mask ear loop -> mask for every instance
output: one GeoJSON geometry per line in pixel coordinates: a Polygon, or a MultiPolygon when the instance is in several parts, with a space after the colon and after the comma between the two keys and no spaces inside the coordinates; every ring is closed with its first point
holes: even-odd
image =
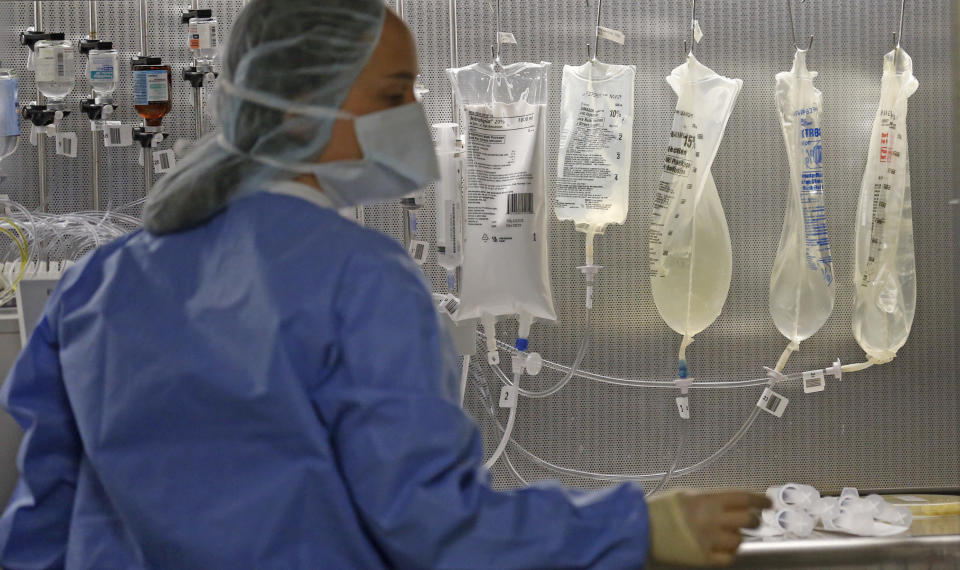
{"type": "Polygon", "coordinates": [[[313,173],[313,169],[311,165],[300,163],[290,163],[281,161],[267,157],[256,155],[241,149],[228,140],[221,132],[215,137],[215,141],[218,146],[228,153],[244,157],[254,161],[279,170],[300,174],[309,174],[313,173]]]}

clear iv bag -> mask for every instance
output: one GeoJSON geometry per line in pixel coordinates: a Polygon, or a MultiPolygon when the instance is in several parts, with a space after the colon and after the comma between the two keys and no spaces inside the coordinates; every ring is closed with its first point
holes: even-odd
{"type": "Polygon", "coordinates": [[[776,101],[786,145],[790,176],[787,204],[780,242],[770,279],[769,308],[776,327],[788,340],[798,343],[810,337],[822,327],[833,310],[835,290],[823,190],[821,124],[822,94],[812,83],[818,72],[809,71],[806,66],[806,50],[797,50],[792,70],[776,74],[776,101]]]}
{"type": "Polygon", "coordinates": [[[556,217],[561,220],[572,220],[578,229],[594,228],[600,233],[607,224],[623,224],[628,212],[634,105],[635,67],[588,62],[580,67],[565,66],[563,70],[561,112],[561,123],[556,190],[556,217]]]}
{"type": "Polygon", "coordinates": [[[649,239],[652,293],[660,315],[671,328],[686,337],[691,337],[705,329],[719,316],[728,294],[732,273],[732,249],[724,211],[710,170],[742,85],[742,80],[723,77],[706,67],[690,55],[687,62],[677,67],[667,79],[678,98],[663,171],[654,200],[649,239]]]}
{"type": "Polygon", "coordinates": [[[889,362],[906,342],[914,316],[916,300],[916,278],[907,129],[906,120],[909,97],[917,90],[919,83],[913,74],[912,58],[900,48],[885,55],[879,107],[873,126],[867,163],[863,179],[857,213],[855,264],[854,278],[856,295],[853,318],[853,335],[871,360],[878,363],[889,362]]]}
{"type": "Polygon", "coordinates": [[[546,207],[544,149],[546,134],[547,79],[550,63],[517,63],[504,67],[481,63],[447,71],[459,100],[466,155],[465,179],[466,189],[464,247],[460,306],[453,317],[457,320],[518,314],[549,320],[556,318],[550,285],[546,207]]]}

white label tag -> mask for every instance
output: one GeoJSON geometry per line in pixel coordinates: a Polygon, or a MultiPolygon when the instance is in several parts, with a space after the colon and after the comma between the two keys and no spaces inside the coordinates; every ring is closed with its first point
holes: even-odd
{"type": "Polygon", "coordinates": [[[601,26],[600,26],[598,31],[599,33],[599,37],[613,42],[622,45],[625,43],[625,34],[621,31],[601,26]]]}
{"type": "Polygon", "coordinates": [[[459,307],[459,299],[451,295],[446,299],[442,302],[441,307],[443,310],[452,316],[456,311],[459,307]]]}
{"type": "Polygon", "coordinates": [[[823,370],[816,370],[816,371],[803,372],[803,388],[805,393],[811,393],[823,391],[825,390],[825,378],[823,370]]]}
{"type": "Polygon", "coordinates": [[[513,33],[505,32],[498,32],[498,40],[500,44],[512,44],[517,45],[517,41],[513,33]]]}
{"type": "Polygon", "coordinates": [[[56,143],[56,154],[73,158],[77,156],[77,137],[76,133],[70,132],[58,132],[55,139],[56,143]]]}
{"type": "Polygon", "coordinates": [[[172,169],[176,163],[175,153],[172,150],[168,149],[166,150],[155,152],[153,156],[154,162],[154,169],[156,173],[165,173],[172,169]]]}
{"type": "Polygon", "coordinates": [[[700,43],[704,36],[704,34],[699,24],[699,20],[694,20],[694,39],[696,43],[700,43]]]}
{"type": "Polygon", "coordinates": [[[516,406],[517,398],[517,392],[514,386],[502,386],[499,407],[506,408],[512,408],[516,406]]]}
{"type": "Polygon", "coordinates": [[[104,123],[103,134],[104,147],[122,147],[131,146],[133,142],[132,126],[122,124],[118,121],[108,121],[104,123]]]}
{"type": "Polygon", "coordinates": [[[690,415],[689,400],[685,395],[681,397],[677,397],[676,400],[677,405],[679,414],[682,419],[690,419],[690,415]]]}
{"type": "Polygon", "coordinates": [[[757,404],[761,409],[777,417],[781,418],[789,402],[788,398],[776,393],[769,387],[764,390],[757,404]]]}
{"type": "Polygon", "coordinates": [[[423,265],[429,252],[429,243],[422,241],[411,241],[409,248],[409,252],[414,261],[419,265],[423,265]]]}

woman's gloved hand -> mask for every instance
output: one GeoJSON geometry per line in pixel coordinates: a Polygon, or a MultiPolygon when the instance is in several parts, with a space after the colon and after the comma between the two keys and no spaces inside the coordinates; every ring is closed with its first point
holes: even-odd
{"type": "Polygon", "coordinates": [[[763,495],[736,491],[712,492],[701,492],[689,490],[676,490],[648,500],[651,540],[651,557],[657,562],[695,566],[723,566],[731,564],[741,540],[740,528],[756,528],[760,523],[760,511],[771,506],[769,499],[763,495]]]}

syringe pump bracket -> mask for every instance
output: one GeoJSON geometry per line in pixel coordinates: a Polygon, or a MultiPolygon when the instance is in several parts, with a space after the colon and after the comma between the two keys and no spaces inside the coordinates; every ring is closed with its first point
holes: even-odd
{"type": "Polygon", "coordinates": [[[187,10],[181,13],[181,24],[188,24],[191,19],[196,18],[209,18],[213,16],[212,9],[199,9],[195,10],[187,10]]]}
{"type": "MultiPolygon", "coordinates": [[[[23,118],[30,121],[34,126],[41,127],[45,127],[54,124],[57,119],[57,110],[48,108],[44,105],[34,105],[23,106],[21,113],[23,118]]],[[[59,111],[61,118],[69,115],[70,111],[59,111]]]]}
{"type": "Polygon", "coordinates": [[[30,31],[20,32],[20,43],[28,48],[33,52],[35,48],[35,45],[38,41],[51,39],[53,34],[41,31],[30,31]]]}
{"type": "Polygon", "coordinates": [[[139,143],[142,148],[152,148],[154,139],[158,136],[163,137],[162,133],[158,131],[151,131],[144,127],[135,127],[132,131],[133,139],[139,143]]]}
{"type": "Polygon", "coordinates": [[[96,39],[85,38],[78,41],[78,48],[79,52],[83,55],[88,55],[90,51],[95,49],[99,49],[100,42],[96,39]]]}
{"type": "Polygon", "coordinates": [[[153,56],[138,55],[138,56],[131,58],[131,67],[140,66],[155,66],[162,65],[162,58],[153,56]]]}
{"type": "Polygon", "coordinates": [[[200,88],[204,86],[204,81],[207,75],[208,74],[212,74],[215,79],[219,75],[211,70],[201,70],[194,66],[184,68],[183,73],[183,79],[189,82],[193,88],[200,88]]]}
{"type": "Polygon", "coordinates": [[[85,114],[86,114],[90,121],[96,121],[103,119],[104,104],[97,104],[95,99],[86,99],[81,102],[80,107],[80,111],[85,114]]]}

